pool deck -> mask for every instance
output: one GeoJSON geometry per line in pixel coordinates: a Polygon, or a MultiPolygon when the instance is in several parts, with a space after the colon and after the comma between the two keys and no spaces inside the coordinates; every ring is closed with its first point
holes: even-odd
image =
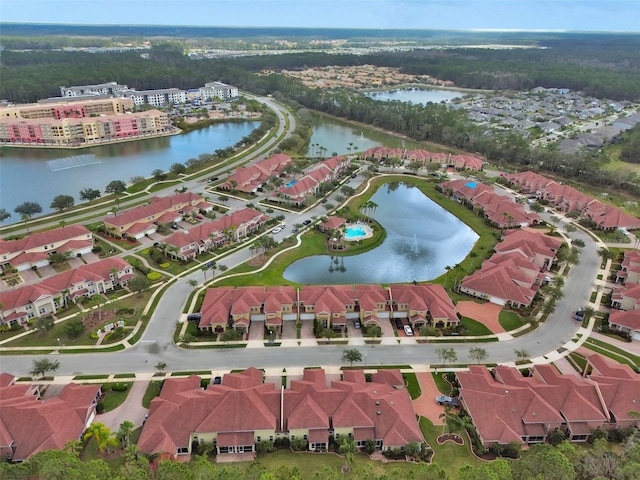
{"type": "Polygon", "coordinates": [[[346,224],[345,227],[345,238],[344,236],[345,241],[356,241],[373,237],[373,231],[371,227],[367,225],[359,224],[346,224]],[[350,237],[347,236],[349,229],[359,229],[363,230],[364,234],[350,237]]]}

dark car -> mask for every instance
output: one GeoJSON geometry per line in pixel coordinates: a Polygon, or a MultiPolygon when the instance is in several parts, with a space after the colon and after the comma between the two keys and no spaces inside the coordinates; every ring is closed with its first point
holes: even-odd
{"type": "Polygon", "coordinates": [[[201,319],[201,314],[200,312],[196,312],[187,315],[187,320],[190,321],[200,321],[201,319]]]}
{"type": "Polygon", "coordinates": [[[356,178],[357,176],[357,174],[355,173],[351,175],[351,178],[356,178]]]}
{"type": "Polygon", "coordinates": [[[402,320],[398,318],[395,319],[395,324],[397,328],[398,329],[400,330],[404,328],[404,326],[402,320]]]}
{"type": "Polygon", "coordinates": [[[218,178],[220,177],[211,177],[209,180],[209,182],[214,182],[220,179],[218,178]]]}
{"type": "Polygon", "coordinates": [[[310,221],[312,220],[308,219],[306,221],[305,219],[302,223],[304,224],[302,225],[308,225],[312,222],[310,221]]]}
{"type": "Polygon", "coordinates": [[[436,397],[436,403],[439,405],[444,405],[451,406],[455,408],[459,407],[460,403],[458,399],[454,398],[449,396],[441,395],[436,397]]]}
{"type": "Polygon", "coordinates": [[[322,199],[321,203],[325,204],[326,203],[329,201],[325,198],[323,199],[322,199]]]}
{"type": "Polygon", "coordinates": [[[174,222],[171,226],[172,229],[177,230],[179,229],[179,226],[175,223],[174,222]]]}
{"type": "Polygon", "coordinates": [[[222,378],[219,376],[217,376],[213,379],[212,384],[217,385],[221,384],[222,378]]]}
{"type": "Polygon", "coordinates": [[[583,309],[579,308],[573,313],[572,318],[577,321],[583,321],[585,316],[585,313],[583,309]]]}

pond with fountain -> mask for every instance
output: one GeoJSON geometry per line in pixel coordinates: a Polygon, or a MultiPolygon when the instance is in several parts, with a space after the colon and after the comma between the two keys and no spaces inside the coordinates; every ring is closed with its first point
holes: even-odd
{"type": "Polygon", "coordinates": [[[358,255],[344,256],[317,255],[304,258],[293,263],[285,269],[283,276],[287,280],[304,284],[398,283],[431,280],[445,273],[447,266],[459,263],[468,255],[478,238],[477,234],[464,223],[431,200],[413,185],[400,183],[382,185],[370,200],[376,203],[375,219],[386,230],[386,237],[383,243],[374,249],[358,255]]]}

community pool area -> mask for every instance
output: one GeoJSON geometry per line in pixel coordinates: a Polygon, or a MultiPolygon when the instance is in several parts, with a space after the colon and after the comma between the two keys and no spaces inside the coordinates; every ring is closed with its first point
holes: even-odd
{"type": "Polygon", "coordinates": [[[297,183],[297,180],[290,180],[285,186],[287,187],[285,188],[289,188],[291,187],[297,183]]]}
{"type": "Polygon", "coordinates": [[[363,239],[368,238],[372,236],[372,229],[368,226],[360,224],[347,224],[345,227],[345,234],[344,238],[348,241],[354,241],[363,239]]]}

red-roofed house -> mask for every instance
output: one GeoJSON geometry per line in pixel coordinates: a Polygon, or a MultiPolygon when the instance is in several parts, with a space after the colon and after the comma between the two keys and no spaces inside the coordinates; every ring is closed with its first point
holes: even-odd
{"type": "Polygon", "coordinates": [[[612,310],[609,317],[609,325],[610,329],[620,332],[629,336],[633,340],[640,340],[640,310],[632,310],[628,311],[612,310]]]}
{"type": "Polygon", "coordinates": [[[624,428],[632,426],[640,429],[640,418],[634,413],[639,410],[640,398],[640,374],[636,373],[627,365],[617,363],[598,354],[594,354],[587,357],[587,364],[583,376],[598,386],[603,401],[610,417],[610,428],[624,428]]]}
{"type": "Polygon", "coordinates": [[[20,271],[28,270],[35,266],[40,268],[49,265],[49,255],[56,253],[63,253],[74,257],[80,255],[90,253],[93,247],[93,237],[91,232],[81,225],[72,225],[64,227],[30,234],[18,240],[0,240],[0,269],[10,265],[20,271]]]}
{"type": "Polygon", "coordinates": [[[60,395],[43,401],[39,399],[38,391],[29,385],[2,382],[0,386],[0,453],[5,459],[17,462],[24,461],[34,454],[46,450],[63,448],[65,444],[71,440],[79,440],[86,429],[92,422],[95,415],[95,409],[101,390],[100,385],[86,385],[70,384],[65,386],[60,395]]]}
{"type": "Polygon", "coordinates": [[[269,217],[254,209],[244,208],[211,221],[203,222],[188,230],[176,232],[164,240],[166,253],[175,259],[186,261],[194,259],[199,255],[222,245],[231,240],[236,241],[258,230],[261,225],[268,221],[269,217]]]}
{"type": "Polygon", "coordinates": [[[345,371],[343,380],[331,383],[328,387],[324,369],[306,369],[302,380],[293,380],[289,389],[270,383],[263,383],[262,372],[253,367],[243,372],[224,375],[221,384],[201,389],[199,376],[192,376],[186,379],[167,378],[159,396],[152,401],[148,416],[138,443],[138,448],[144,453],[177,455],[190,454],[193,443],[213,443],[219,455],[255,452],[255,444],[262,441],[274,441],[278,438],[303,439],[308,442],[310,450],[326,451],[331,435],[338,441],[343,436],[355,439],[357,447],[364,447],[366,440],[373,440],[380,449],[388,450],[412,443],[424,443],[409,396],[400,372],[387,372],[383,375],[374,375],[371,383],[365,380],[364,371],[345,371]]]}
{"type": "Polygon", "coordinates": [[[339,230],[346,224],[347,220],[341,217],[335,216],[331,216],[324,222],[319,224],[320,231],[325,232],[329,232],[333,230],[339,230]]]}
{"type": "Polygon", "coordinates": [[[640,284],[632,284],[627,287],[617,287],[612,289],[611,298],[611,307],[617,309],[628,311],[633,310],[640,310],[640,284]]]}
{"type": "Polygon", "coordinates": [[[585,218],[593,221],[597,229],[608,230],[614,230],[618,228],[636,229],[640,228],[640,219],[625,213],[615,206],[604,204],[590,196],[583,193],[570,186],[558,183],[536,173],[527,171],[522,173],[510,174],[506,176],[507,180],[513,184],[519,185],[524,193],[533,195],[554,205],[558,210],[566,213],[577,212],[585,218]]]}
{"type": "Polygon", "coordinates": [[[413,328],[417,330],[426,324],[438,327],[448,327],[458,325],[460,321],[457,310],[442,285],[428,284],[411,285],[407,284],[393,284],[389,288],[393,318],[407,318],[413,328]]]}
{"type": "Polygon", "coordinates": [[[247,166],[239,167],[226,181],[219,185],[219,188],[230,191],[235,190],[247,193],[255,193],[270,177],[279,176],[286,165],[292,162],[291,156],[281,153],[247,166]]]}
{"type": "Polygon", "coordinates": [[[201,196],[191,192],[183,192],[165,197],[152,197],[148,203],[104,218],[105,229],[112,235],[118,237],[131,237],[137,239],[155,233],[158,224],[170,224],[182,220],[186,212],[196,207],[203,212],[211,211],[213,207],[212,203],[205,202],[201,196]]]}
{"type": "Polygon", "coordinates": [[[563,429],[571,441],[586,441],[594,428],[611,428],[611,418],[597,385],[592,382],[582,380],[573,375],[561,375],[553,365],[537,365],[531,368],[531,377],[523,377],[519,371],[513,367],[499,366],[490,371],[482,366],[470,366],[468,372],[458,372],[456,376],[460,384],[460,402],[471,417],[483,445],[487,447],[512,443],[543,443],[552,430],[563,429]]]}
{"type": "Polygon", "coordinates": [[[541,269],[548,268],[553,262],[563,240],[527,230],[506,231],[503,240],[495,246],[495,253],[487,260],[483,262],[479,270],[464,278],[460,284],[459,291],[491,302],[500,305],[511,305],[516,307],[529,306],[536,294],[538,287],[544,281],[544,273],[541,269]]]}
{"type": "Polygon", "coordinates": [[[70,299],[74,300],[81,296],[90,297],[98,293],[104,293],[115,288],[125,286],[130,278],[134,277],[134,271],[132,266],[120,257],[111,257],[94,263],[83,265],[75,269],[65,271],[48,278],[37,284],[28,285],[0,293],[0,325],[21,325],[32,318],[52,315],[70,299]]]}

